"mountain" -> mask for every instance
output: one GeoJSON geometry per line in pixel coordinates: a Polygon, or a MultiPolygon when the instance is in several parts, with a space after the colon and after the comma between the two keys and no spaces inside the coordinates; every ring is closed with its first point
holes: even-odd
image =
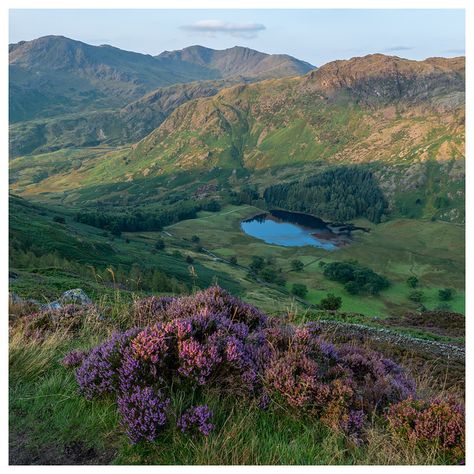
{"type": "Polygon", "coordinates": [[[452,147],[461,156],[463,151],[451,137],[457,137],[464,132],[464,58],[457,58],[450,60],[432,59],[418,62],[380,55],[374,55],[345,61],[336,61],[298,78],[236,86],[222,90],[213,98],[186,103],[172,113],[164,123],[141,142],[134,151],[133,158],[146,160],[147,164],[154,163],[161,169],[167,166],[182,168],[223,166],[228,167],[264,168],[291,162],[319,160],[323,159],[361,161],[398,158],[401,152],[405,157],[417,146],[425,145],[443,130],[447,135],[442,148],[448,156],[452,147]],[[398,133],[397,140],[391,139],[392,135],[398,133]]]}
{"type": "Polygon", "coordinates": [[[10,121],[13,122],[38,117],[52,116],[92,107],[96,109],[120,106],[131,100],[136,99],[157,87],[196,80],[213,78],[213,73],[198,65],[178,63],[164,59],[159,60],[151,56],[121,50],[108,45],[94,46],[59,36],[48,36],[31,41],[14,44],[9,46],[10,86],[10,121]]]}
{"type": "Polygon", "coordinates": [[[9,45],[10,89],[10,123],[44,117],[50,117],[83,111],[122,107],[156,88],[179,83],[215,79],[245,74],[253,78],[279,77],[307,72],[312,67],[289,56],[273,56],[242,48],[220,51],[208,50],[221,59],[208,63],[183,59],[176,54],[166,53],[156,57],[122,50],[108,45],[94,46],[60,36],[48,36],[29,41],[9,45]],[[226,63],[236,60],[240,65],[233,70],[226,63]]]}
{"type": "Polygon", "coordinates": [[[314,66],[308,63],[294,58],[288,55],[275,54],[271,55],[259,52],[248,48],[236,46],[225,50],[215,50],[199,46],[191,46],[181,50],[173,51],[166,51],[157,56],[158,59],[168,59],[176,61],[182,61],[211,69],[224,78],[226,77],[241,76],[248,78],[258,77],[260,79],[278,78],[280,77],[302,75],[315,68],[314,66]]]}
{"type": "MultiPolygon", "coordinates": [[[[29,194],[48,193],[74,200],[94,200],[96,196],[108,194],[117,200],[126,195],[131,199],[156,199],[160,192],[177,189],[172,182],[179,174],[182,187],[217,180],[220,186],[237,188],[250,184],[261,188],[270,184],[309,175],[329,166],[360,164],[371,167],[392,206],[411,216],[436,212],[433,189],[446,196],[450,206],[448,220],[463,221],[464,178],[465,96],[464,58],[438,58],[416,61],[381,55],[370,55],[345,61],[335,61],[303,76],[235,85],[220,90],[211,97],[202,97],[182,103],[155,130],[131,147],[88,154],[79,150],[68,158],[55,154],[14,160],[11,169],[12,189],[29,194]],[[71,173],[71,160],[76,163],[71,173]]],[[[169,94],[153,96],[164,110],[174,102],[169,94]]],[[[139,102],[137,120],[143,115],[143,103],[139,102]]],[[[129,122],[133,130],[134,119],[129,122]]]]}

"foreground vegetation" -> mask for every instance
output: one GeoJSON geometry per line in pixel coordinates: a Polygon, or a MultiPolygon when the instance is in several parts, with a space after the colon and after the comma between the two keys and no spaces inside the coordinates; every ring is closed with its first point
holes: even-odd
{"type": "Polygon", "coordinates": [[[415,392],[409,375],[395,364],[378,356],[374,359],[370,349],[339,342],[315,324],[294,326],[284,314],[277,320],[268,319],[263,313],[215,288],[181,300],[149,298],[130,304],[120,300],[119,294],[98,306],[67,306],[57,311],[45,310],[33,314],[23,305],[11,306],[10,353],[10,396],[11,462],[16,463],[223,464],[423,464],[463,462],[462,393],[453,385],[448,393],[441,393],[434,380],[418,378],[417,400],[434,399],[430,403],[410,401],[415,392]],[[177,331],[178,345],[174,350],[172,339],[160,339],[159,331],[177,331]],[[204,407],[198,417],[181,419],[190,409],[204,407]],[[337,358],[345,369],[340,373],[330,368],[337,358]],[[260,344],[257,353],[251,347],[262,337],[272,345],[260,344]],[[162,397],[161,402],[142,405],[142,401],[162,397]],[[438,427],[434,432],[429,431],[429,422],[438,427]],[[342,391],[338,381],[344,380],[346,388],[342,391]],[[321,395],[333,401],[322,404],[321,395]],[[382,408],[388,404],[394,407],[388,411],[382,408]],[[79,365],[76,374],[70,367],[79,365]],[[229,329],[221,332],[223,323],[229,329]],[[191,352],[191,342],[197,346],[191,352]]]}

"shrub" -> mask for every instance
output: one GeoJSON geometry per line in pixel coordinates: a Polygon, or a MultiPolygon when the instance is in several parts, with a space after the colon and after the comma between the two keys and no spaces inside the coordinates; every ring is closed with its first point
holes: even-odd
{"type": "Polygon", "coordinates": [[[86,353],[87,352],[74,350],[69,353],[62,359],[61,363],[67,368],[76,367],[82,364],[83,361],[86,355],[86,353]]]}
{"type": "Polygon", "coordinates": [[[416,400],[411,397],[390,407],[387,416],[389,427],[394,436],[400,441],[424,448],[438,449],[453,462],[458,463],[464,461],[465,423],[464,407],[451,398],[446,400],[436,399],[430,401],[416,400]]]}
{"type": "Polygon", "coordinates": [[[310,323],[301,327],[289,327],[271,331],[269,341],[274,351],[268,362],[264,373],[265,387],[270,396],[298,410],[319,416],[322,422],[336,430],[353,431],[357,419],[361,420],[375,411],[380,412],[391,403],[400,401],[415,393],[414,383],[401,367],[374,351],[346,344],[337,347],[321,338],[321,329],[316,323],[310,323]]]}
{"type": "Polygon", "coordinates": [[[331,294],[327,294],[326,298],[322,299],[319,305],[319,308],[325,310],[334,311],[340,309],[342,305],[342,298],[340,297],[336,297],[335,295],[331,294]]]}
{"type": "Polygon", "coordinates": [[[166,424],[167,418],[166,412],[170,403],[170,399],[164,399],[161,393],[157,393],[150,387],[141,388],[137,386],[129,393],[124,393],[118,397],[118,410],[121,416],[126,432],[133,444],[143,440],[152,441],[156,439],[159,428],[166,424]]]}
{"type": "Polygon", "coordinates": [[[438,297],[440,301],[451,301],[455,293],[454,289],[450,288],[445,288],[438,291],[438,297]]]}
{"type": "Polygon", "coordinates": [[[157,250],[164,250],[165,248],[165,243],[163,239],[157,239],[157,241],[155,243],[154,248],[157,250]]]}
{"type": "Polygon", "coordinates": [[[304,266],[303,262],[297,259],[293,259],[291,263],[292,270],[299,272],[303,270],[304,266]]]}
{"type": "Polygon", "coordinates": [[[54,216],[53,221],[57,223],[64,224],[66,223],[66,221],[64,217],[60,216],[54,216]]]}
{"type": "Polygon", "coordinates": [[[291,290],[294,295],[299,297],[304,298],[307,294],[308,290],[306,285],[298,283],[294,283],[291,290]]]}
{"type": "Polygon", "coordinates": [[[209,422],[213,415],[212,412],[207,405],[201,405],[190,408],[181,415],[177,422],[177,427],[183,432],[200,432],[207,437],[214,428],[213,424],[209,422]]]}
{"type": "Polygon", "coordinates": [[[249,265],[252,270],[255,271],[261,270],[264,266],[265,265],[265,261],[262,257],[258,256],[252,256],[252,261],[250,265],[249,265]]]}
{"type": "MultiPolygon", "coordinates": [[[[194,295],[178,298],[146,298],[135,303],[133,311],[142,319],[151,321],[146,327],[115,334],[107,341],[85,354],[76,374],[81,393],[88,399],[110,395],[116,398],[122,423],[131,441],[154,440],[168,421],[176,418],[179,429],[207,435],[212,428],[210,421],[212,414],[207,406],[194,406],[179,416],[171,413],[169,400],[174,390],[178,390],[185,395],[184,404],[194,404],[208,392],[244,397],[264,408],[274,402],[317,417],[326,425],[349,434],[355,439],[361,439],[365,422],[372,414],[415,394],[413,382],[399,365],[370,350],[346,344],[336,346],[323,340],[320,326],[314,323],[298,326],[286,324],[277,318],[270,318],[252,306],[230,295],[218,287],[213,287],[194,295]]],[[[69,354],[71,360],[77,359],[76,355],[69,354]]]]}
{"type": "Polygon", "coordinates": [[[23,327],[24,333],[27,337],[32,337],[40,339],[59,330],[69,334],[75,333],[83,326],[86,321],[96,320],[100,317],[95,307],[88,305],[84,306],[82,305],[68,304],[57,308],[46,308],[26,316],[20,319],[19,324],[23,327]]]}
{"type": "Polygon", "coordinates": [[[413,290],[415,291],[411,291],[407,298],[414,302],[420,303],[424,301],[425,299],[425,295],[423,291],[419,290],[413,290]]]}
{"type": "Polygon", "coordinates": [[[236,265],[237,263],[237,257],[235,256],[231,256],[229,260],[229,261],[232,265],[236,265]]]}

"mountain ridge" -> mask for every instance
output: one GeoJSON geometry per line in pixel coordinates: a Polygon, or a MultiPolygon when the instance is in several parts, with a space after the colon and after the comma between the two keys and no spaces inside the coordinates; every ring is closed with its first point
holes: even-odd
{"type": "MultiPolygon", "coordinates": [[[[9,45],[10,91],[10,123],[45,117],[51,117],[63,114],[85,110],[121,107],[159,87],[202,80],[215,80],[244,72],[254,79],[298,74],[300,70],[305,72],[309,65],[291,57],[275,59],[270,56],[250,49],[252,56],[260,59],[250,67],[245,68],[240,60],[240,68],[221,70],[215,64],[211,67],[170,56],[165,54],[156,56],[127,51],[108,45],[96,46],[61,36],[50,35],[30,41],[24,41],[9,45]]],[[[212,50],[222,59],[229,53],[212,50]]],[[[223,62],[237,64],[234,57],[223,62]]]]}

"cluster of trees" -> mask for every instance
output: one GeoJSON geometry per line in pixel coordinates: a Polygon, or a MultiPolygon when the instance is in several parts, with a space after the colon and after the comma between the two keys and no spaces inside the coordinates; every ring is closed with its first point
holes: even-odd
{"type": "Polygon", "coordinates": [[[357,167],[339,167],[299,181],[275,185],[265,189],[263,196],[267,204],[295,211],[308,213],[327,217],[339,221],[344,221],[359,217],[364,217],[375,223],[380,223],[388,208],[388,203],[371,172],[357,167]]]}
{"type": "Polygon", "coordinates": [[[122,209],[118,211],[110,212],[102,211],[98,209],[83,211],[76,213],[75,220],[82,223],[110,231],[114,235],[119,235],[123,232],[148,231],[159,231],[165,226],[178,222],[182,220],[195,218],[198,212],[204,210],[216,212],[221,209],[220,204],[214,200],[197,202],[185,201],[171,205],[159,210],[142,210],[138,209],[134,210],[122,209]]]}
{"type": "Polygon", "coordinates": [[[252,261],[250,265],[250,269],[259,277],[268,283],[272,283],[283,286],[286,282],[281,268],[276,268],[274,260],[271,258],[265,258],[258,256],[253,256],[252,261]]]}
{"type": "Polygon", "coordinates": [[[241,188],[241,190],[237,191],[229,191],[229,203],[235,205],[249,205],[253,204],[260,199],[260,195],[256,189],[257,188],[247,185],[241,188]]]}
{"type": "Polygon", "coordinates": [[[323,273],[328,279],[342,283],[347,291],[352,294],[366,293],[376,295],[381,291],[389,287],[390,284],[387,278],[378,274],[371,269],[361,265],[355,261],[344,261],[342,262],[335,262],[329,263],[321,262],[320,264],[323,268],[323,273]]]}

